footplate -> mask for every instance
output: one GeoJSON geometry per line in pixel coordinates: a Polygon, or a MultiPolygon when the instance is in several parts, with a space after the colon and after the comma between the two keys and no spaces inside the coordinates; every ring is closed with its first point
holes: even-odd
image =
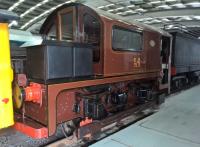
{"type": "Polygon", "coordinates": [[[17,117],[15,113],[16,118],[14,126],[14,130],[15,129],[20,132],[34,139],[38,139],[47,138],[48,136],[48,129],[42,125],[31,120],[32,119],[24,118],[23,121],[19,114],[18,113],[17,117]]]}

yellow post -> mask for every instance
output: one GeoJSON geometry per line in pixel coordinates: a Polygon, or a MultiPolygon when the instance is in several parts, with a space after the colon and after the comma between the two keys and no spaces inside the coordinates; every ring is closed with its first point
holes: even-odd
{"type": "Polygon", "coordinates": [[[13,115],[12,95],[12,88],[13,72],[11,66],[10,50],[9,37],[9,32],[8,23],[0,23],[0,129],[3,128],[10,126],[14,124],[13,115]]]}

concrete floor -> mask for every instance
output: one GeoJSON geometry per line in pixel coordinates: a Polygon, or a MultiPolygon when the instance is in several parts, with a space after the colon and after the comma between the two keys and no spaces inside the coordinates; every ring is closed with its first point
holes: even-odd
{"type": "Polygon", "coordinates": [[[200,147],[200,86],[196,86],[192,88],[174,95],[168,98],[159,111],[153,115],[142,120],[114,134],[90,146],[91,147],[200,147]]]}

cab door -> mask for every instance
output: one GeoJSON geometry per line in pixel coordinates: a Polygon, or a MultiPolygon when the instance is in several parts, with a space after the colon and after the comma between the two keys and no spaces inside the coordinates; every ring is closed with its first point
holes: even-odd
{"type": "Polygon", "coordinates": [[[159,72],[161,71],[160,56],[160,37],[161,37],[159,33],[150,31],[145,31],[144,34],[145,32],[144,41],[144,45],[146,49],[146,54],[147,58],[146,63],[146,68],[147,72],[159,72]]]}
{"type": "Polygon", "coordinates": [[[103,45],[104,45],[102,37],[103,37],[103,23],[99,15],[92,10],[84,7],[80,7],[78,8],[79,16],[78,18],[79,22],[79,31],[80,41],[84,43],[88,44],[92,46],[93,56],[93,64],[94,74],[97,76],[102,76],[103,72],[103,57],[104,59],[103,50],[103,45]]]}

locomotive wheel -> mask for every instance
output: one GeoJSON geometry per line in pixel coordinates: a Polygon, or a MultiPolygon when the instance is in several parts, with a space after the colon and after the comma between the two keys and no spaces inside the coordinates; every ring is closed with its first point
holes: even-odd
{"type": "Polygon", "coordinates": [[[19,84],[14,83],[13,90],[13,96],[14,104],[15,108],[20,109],[22,107],[24,99],[24,95],[23,97],[24,93],[24,91],[17,85],[19,84]]]}

